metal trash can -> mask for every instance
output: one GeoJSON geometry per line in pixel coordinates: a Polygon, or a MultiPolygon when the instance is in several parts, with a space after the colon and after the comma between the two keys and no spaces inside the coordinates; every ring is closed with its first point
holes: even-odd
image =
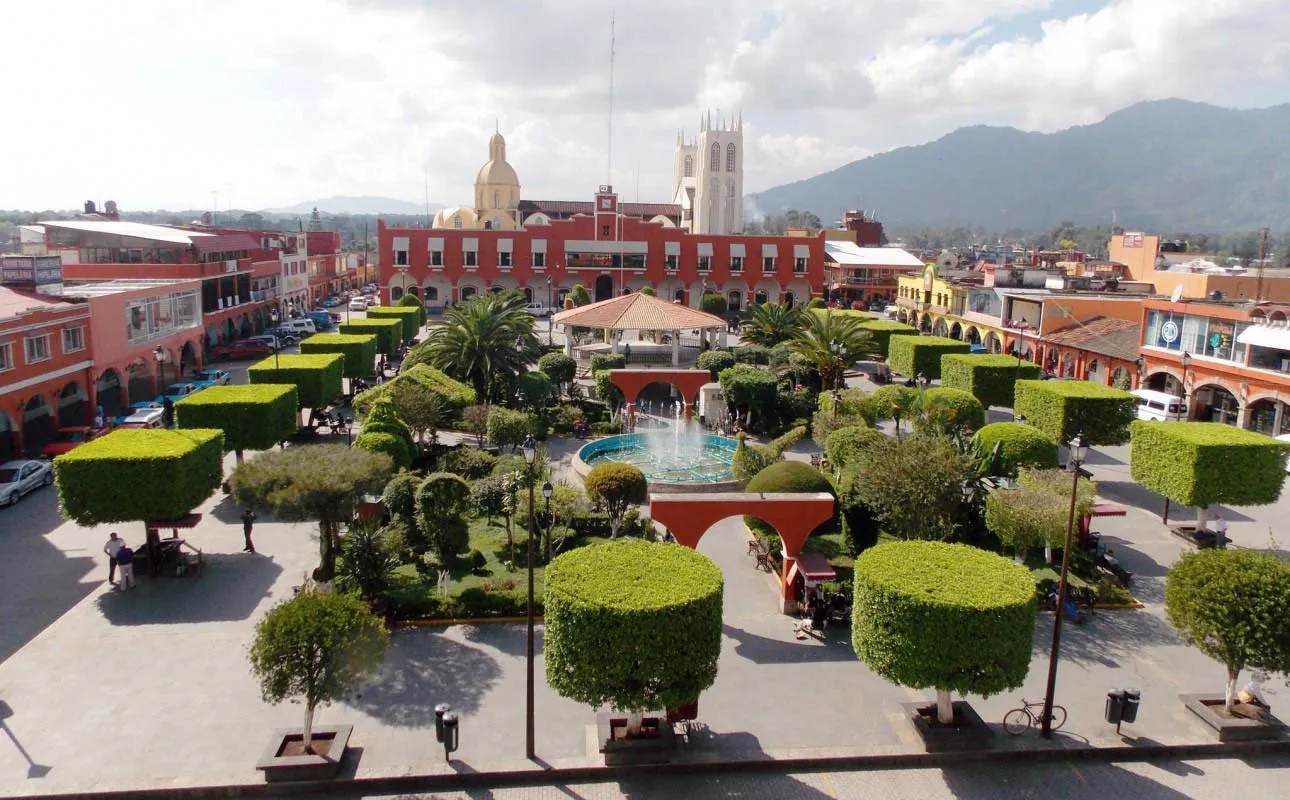
{"type": "Polygon", "coordinates": [[[1107,723],[1119,725],[1123,717],[1126,699],[1124,690],[1115,689],[1107,693],[1105,709],[1105,719],[1107,723]]]}
{"type": "Polygon", "coordinates": [[[1124,704],[1122,714],[1122,722],[1131,723],[1135,722],[1140,703],[1140,692],[1135,689],[1128,689],[1123,691],[1124,697],[1124,704]]]}

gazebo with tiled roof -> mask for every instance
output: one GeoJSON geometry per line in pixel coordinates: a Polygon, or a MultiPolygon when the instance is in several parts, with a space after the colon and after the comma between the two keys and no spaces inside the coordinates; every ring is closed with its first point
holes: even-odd
{"type": "Polygon", "coordinates": [[[671,365],[680,365],[682,358],[681,331],[699,331],[700,338],[710,331],[725,331],[727,322],[720,317],[677,303],[671,303],[648,294],[636,292],[564,311],[554,316],[553,323],[564,327],[566,334],[571,334],[571,328],[589,328],[603,331],[605,343],[574,347],[572,335],[566,335],[566,354],[587,358],[596,352],[618,352],[622,331],[654,332],[654,343],[641,342],[633,345],[633,361],[660,361],[666,350],[659,333],[670,333],[671,365]]]}

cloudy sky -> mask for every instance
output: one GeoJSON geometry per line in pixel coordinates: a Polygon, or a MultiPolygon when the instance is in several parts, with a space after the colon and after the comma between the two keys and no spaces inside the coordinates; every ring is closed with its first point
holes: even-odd
{"type": "Polygon", "coordinates": [[[46,0],[11,4],[3,15],[8,72],[0,208],[71,208],[85,199],[116,199],[122,208],[268,208],[331,195],[379,195],[414,201],[446,204],[467,203],[495,121],[501,127],[528,199],[585,199],[606,177],[610,13],[617,6],[612,180],[626,200],[668,201],[673,143],[679,128],[693,133],[703,109],[743,115],[747,148],[745,189],[751,192],[818,173],[867,155],[936,138],[964,124],[994,124],[1046,131],[1092,122],[1137,101],[1175,96],[1242,108],[1290,102],[1290,6],[1283,0],[658,0],[622,4],[601,0],[251,0],[46,0]]]}

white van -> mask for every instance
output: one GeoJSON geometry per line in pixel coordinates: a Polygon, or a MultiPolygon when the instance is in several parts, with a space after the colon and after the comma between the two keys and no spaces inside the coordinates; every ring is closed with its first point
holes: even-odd
{"type": "Polygon", "coordinates": [[[317,332],[316,326],[313,320],[308,318],[300,318],[285,321],[280,325],[280,329],[285,332],[293,332],[300,335],[311,335],[317,332]]]}
{"type": "Polygon", "coordinates": [[[1138,399],[1137,418],[1142,420],[1161,421],[1181,421],[1186,419],[1187,414],[1181,397],[1167,393],[1146,389],[1140,389],[1132,392],[1138,399]]]}

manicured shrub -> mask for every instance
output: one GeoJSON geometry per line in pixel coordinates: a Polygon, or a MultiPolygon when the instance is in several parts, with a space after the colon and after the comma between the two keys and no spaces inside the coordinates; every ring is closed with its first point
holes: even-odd
{"type": "Polygon", "coordinates": [[[1016,383],[1015,411],[1057,444],[1064,445],[1082,431],[1089,445],[1118,445],[1129,441],[1129,424],[1136,418],[1137,398],[1129,392],[1086,381],[1053,381],[1023,380],[1016,383]]]}
{"type": "Polygon", "coordinates": [[[342,371],[343,377],[350,378],[366,377],[373,375],[377,345],[377,336],[370,334],[323,333],[301,340],[300,349],[301,354],[313,354],[340,353],[344,359],[342,371]]]}
{"type": "Polygon", "coordinates": [[[894,321],[874,319],[865,319],[858,324],[859,329],[869,332],[871,336],[874,349],[878,354],[885,358],[889,358],[890,344],[892,338],[900,336],[919,336],[918,328],[894,321]]]}
{"type": "Polygon", "coordinates": [[[1279,499],[1285,476],[1286,456],[1290,446],[1267,436],[1217,423],[1195,422],[1149,422],[1140,420],[1132,422],[1131,478],[1147,488],[1183,505],[1202,508],[1218,503],[1241,506],[1270,504],[1279,499]]]}
{"type": "Polygon", "coordinates": [[[1018,358],[1001,354],[945,354],[941,361],[941,376],[942,386],[971,392],[985,407],[998,406],[1011,408],[1014,404],[1014,386],[1018,378],[1025,380],[1039,379],[1040,366],[1022,360],[1018,368],[1018,358]]]}
{"type": "Polygon", "coordinates": [[[451,411],[451,415],[454,419],[466,408],[476,402],[475,390],[469,385],[458,381],[438,370],[425,364],[418,364],[409,369],[402,370],[398,376],[359,394],[353,399],[353,406],[360,415],[366,415],[377,398],[389,397],[406,387],[410,387],[415,391],[438,396],[451,411]]]}
{"type": "Polygon", "coordinates": [[[725,314],[728,309],[727,299],[724,295],[715,293],[708,293],[701,296],[699,308],[702,312],[718,316],[725,314]]]}
{"type": "Polygon", "coordinates": [[[405,470],[394,475],[385,486],[382,495],[383,507],[393,518],[402,522],[410,528],[416,528],[415,509],[415,502],[416,490],[423,479],[418,474],[405,470]]]}
{"type": "Polygon", "coordinates": [[[941,387],[928,389],[923,392],[921,399],[921,414],[915,419],[916,429],[948,434],[963,433],[970,433],[984,426],[986,413],[984,405],[969,392],[958,389],[941,387]]]}
{"type": "Polygon", "coordinates": [[[526,436],[533,432],[533,420],[531,416],[520,411],[495,406],[490,409],[487,420],[487,431],[490,442],[497,447],[511,446],[516,447],[523,442],[526,436]]]}
{"type": "Polygon", "coordinates": [[[296,388],[299,408],[324,409],[341,395],[344,356],[337,353],[272,356],[247,368],[249,384],[293,384],[296,388]]]}
{"type": "Polygon", "coordinates": [[[951,721],[950,692],[988,696],[1021,686],[1031,662],[1036,599],[1034,582],[1028,570],[1008,559],[967,545],[908,541],[879,545],[865,551],[855,560],[852,641],[857,656],[871,670],[886,679],[905,687],[937,690],[938,716],[943,723],[951,721]]]}
{"type": "Polygon", "coordinates": [[[391,399],[386,396],[376,399],[363,423],[362,433],[354,440],[354,446],[374,452],[383,453],[390,456],[396,470],[411,466],[416,447],[409,428],[399,417],[391,399]]]}
{"type": "MultiPolygon", "coordinates": [[[[995,489],[986,496],[985,524],[1004,546],[1017,549],[1023,556],[1029,548],[1043,547],[1048,558],[1053,548],[1063,547],[1066,527],[1070,517],[1070,501],[1072,474],[1062,469],[1026,470],[1021,473],[1020,487],[1016,489],[995,489]]],[[[1076,522],[1090,511],[1096,492],[1096,485],[1085,478],[1078,482],[1075,511],[1076,522]]]]}
{"type": "Polygon", "coordinates": [[[756,344],[743,344],[733,350],[733,354],[737,363],[753,365],[768,365],[770,362],[770,356],[771,350],[767,346],[756,344]]]}
{"type": "Polygon", "coordinates": [[[395,319],[401,322],[398,344],[415,336],[421,325],[421,319],[424,314],[418,303],[418,307],[397,306],[379,306],[369,308],[366,313],[366,320],[382,320],[395,319]]]}
{"type": "Polygon", "coordinates": [[[521,374],[517,380],[517,393],[523,406],[536,412],[550,405],[554,398],[554,388],[551,379],[541,371],[532,371],[521,374]]]}
{"type": "Polygon", "coordinates": [[[639,290],[641,294],[648,295],[646,296],[656,297],[657,295],[656,291],[652,287],[648,286],[644,286],[639,290]]]}
{"type": "Polygon", "coordinates": [[[974,439],[985,459],[982,466],[986,473],[993,475],[991,456],[997,443],[1002,443],[1001,458],[997,476],[1014,477],[1020,468],[1031,467],[1041,469],[1056,467],[1058,463],[1058,447],[1054,442],[1037,429],[1026,424],[1014,422],[997,422],[984,426],[975,434],[974,439]]]}
{"type": "Polygon", "coordinates": [[[620,389],[613,383],[610,371],[606,369],[592,372],[592,377],[595,389],[595,396],[610,408],[616,410],[622,407],[625,402],[625,397],[620,389]]]}
{"type": "Polygon", "coordinates": [[[971,347],[968,343],[948,338],[906,335],[890,339],[888,347],[888,362],[892,370],[909,378],[917,378],[920,374],[931,381],[941,378],[941,359],[946,354],[966,354],[970,352],[971,347]]]}
{"type": "Polygon", "coordinates": [[[394,305],[404,307],[412,307],[418,309],[419,313],[416,322],[415,327],[411,328],[411,332],[408,338],[413,338],[418,330],[426,324],[427,316],[424,305],[420,297],[412,294],[404,294],[394,305]]]}
{"type": "MultiPolygon", "coordinates": [[[[827,493],[836,499],[837,492],[832,482],[820,470],[800,461],[781,461],[768,466],[756,474],[745,486],[745,492],[750,494],[773,493],[827,493]]],[[[774,526],[752,515],[745,515],[743,519],[746,525],[760,536],[779,535],[774,526]]],[[[837,528],[836,512],[834,517],[822,523],[812,531],[812,535],[834,532],[837,528]]]]}
{"type": "Polygon", "coordinates": [[[773,411],[776,395],[776,381],[773,373],[743,364],[737,364],[724,370],[717,376],[726,400],[745,412],[745,421],[751,424],[754,414],[767,418],[773,411]]]}
{"type": "Polygon", "coordinates": [[[712,350],[700,354],[697,360],[697,369],[709,370],[712,381],[717,381],[720,373],[724,370],[736,364],[736,357],[732,353],[722,350],[712,350]]]}
{"type": "Polygon", "coordinates": [[[402,320],[398,318],[383,318],[356,319],[339,324],[338,331],[343,334],[364,335],[375,335],[377,339],[376,348],[378,353],[392,357],[403,340],[403,329],[402,320]]]}
{"type": "Polygon", "coordinates": [[[745,484],[768,466],[782,460],[782,452],[796,442],[804,438],[806,434],[806,426],[800,426],[789,431],[765,445],[749,442],[745,433],[741,432],[736,435],[737,445],[732,457],[732,471],[735,479],[745,484]]]}
{"type": "Polygon", "coordinates": [[[600,506],[610,518],[611,536],[616,538],[619,534],[623,516],[629,507],[646,501],[648,489],[646,478],[639,468],[628,464],[609,462],[593,467],[583,481],[589,499],[600,506]]]}
{"type": "Polygon", "coordinates": [[[806,304],[806,308],[811,309],[823,309],[827,308],[827,304],[825,300],[821,298],[813,298],[806,304]]]}
{"type": "Polygon", "coordinates": [[[468,544],[468,528],[462,517],[467,509],[470,496],[470,486],[459,476],[444,472],[429,474],[417,488],[415,498],[417,519],[421,531],[430,548],[439,558],[442,563],[451,563],[457,554],[465,550],[468,544]]]}
{"type": "Polygon", "coordinates": [[[635,714],[693,703],[715,680],[721,647],[723,576],[720,568],[704,555],[682,546],[633,539],[596,543],[564,553],[552,561],[544,574],[546,682],[560,695],[596,708],[604,706],[635,714]]]}
{"type": "Polygon", "coordinates": [[[590,360],[590,367],[592,372],[615,369],[621,369],[626,367],[626,357],[622,354],[601,353],[593,355],[590,360]]]}
{"type": "Polygon", "coordinates": [[[865,457],[865,453],[873,446],[884,441],[887,437],[881,432],[866,426],[848,426],[836,430],[829,434],[825,446],[825,452],[834,469],[840,474],[847,466],[857,464],[865,457]]]}
{"type": "Polygon", "coordinates": [[[919,393],[916,389],[898,384],[890,384],[880,387],[872,394],[869,402],[876,419],[893,419],[896,424],[896,432],[900,434],[900,424],[902,420],[907,420],[914,416],[919,399],[919,393]]]}
{"type": "Polygon", "coordinates": [[[569,292],[568,299],[572,300],[574,306],[579,307],[590,304],[592,301],[589,291],[581,284],[575,284],[569,292]]]}
{"type": "Polygon", "coordinates": [[[495,456],[479,448],[463,446],[451,451],[446,458],[446,471],[452,472],[459,475],[467,480],[475,480],[490,474],[497,460],[495,456]]]}
{"type": "Polygon", "coordinates": [[[952,443],[942,437],[909,436],[902,439],[888,439],[873,442],[864,458],[854,465],[859,499],[879,516],[883,529],[896,538],[944,540],[954,535],[956,521],[964,501],[963,486],[972,466],[970,459],[958,452],[952,443]]]}
{"type": "Polygon", "coordinates": [[[538,368],[553,382],[558,385],[567,384],[576,377],[577,361],[571,357],[558,352],[544,354],[538,361],[538,368]]]}
{"type": "Polygon", "coordinates": [[[209,497],[222,480],[223,433],[219,430],[204,429],[160,430],[156,429],[119,429],[56,457],[53,464],[61,514],[83,525],[133,521],[173,520],[181,518],[209,497]]]}
{"type": "Polygon", "coordinates": [[[295,385],[262,384],[213,386],[184,398],[175,404],[176,425],[180,428],[220,429],[224,434],[224,447],[237,453],[240,460],[244,450],[265,450],[286,439],[296,432],[299,420],[295,385]]]}

